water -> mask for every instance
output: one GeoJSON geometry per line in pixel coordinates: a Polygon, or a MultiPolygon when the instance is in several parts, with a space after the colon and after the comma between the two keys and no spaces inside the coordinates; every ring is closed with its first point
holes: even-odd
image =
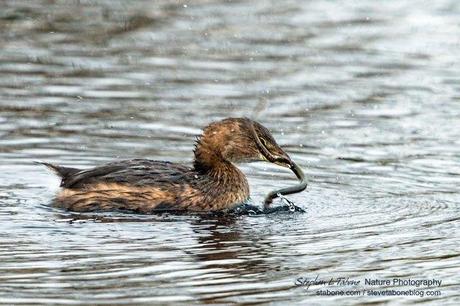
{"type": "MultiPolygon", "coordinates": [[[[460,188],[460,37],[460,4],[456,1],[364,1],[343,3],[336,1],[251,1],[251,5],[235,1],[5,1],[0,12],[0,247],[0,302],[7,304],[133,304],[144,303],[221,304],[246,303],[358,305],[364,303],[418,303],[456,305],[460,299],[460,188]],[[286,197],[308,212],[235,217],[104,215],[74,214],[49,206],[57,188],[59,180],[32,161],[39,160],[82,168],[121,158],[145,157],[180,162],[191,161],[194,137],[208,122],[230,116],[249,116],[263,123],[310,177],[309,191],[286,197]],[[432,278],[442,280],[440,297],[395,297],[387,296],[325,297],[314,294],[322,286],[295,287],[296,278],[348,277],[364,282],[364,278],[432,278]]],[[[292,172],[262,162],[240,167],[249,177],[253,202],[259,206],[269,191],[297,183],[292,172]]],[[[377,286],[376,289],[410,290],[414,287],[377,286]]],[[[327,289],[355,289],[352,285],[327,289]]]]}

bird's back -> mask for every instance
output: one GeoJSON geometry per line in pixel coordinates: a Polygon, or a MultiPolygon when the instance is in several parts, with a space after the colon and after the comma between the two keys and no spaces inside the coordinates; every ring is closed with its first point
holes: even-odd
{"type": "Polygon", "coordinates": [[[133,159],[131,160],[126,160],[109,163],[96,167],[84,170],[59,166],[47,163],[43,163],[61,177],[61,187],[75,189],[83,188],[100,183],[110,183],[125,184],[138,187],[147,186],[152,186],[165,184],[169,185],[175,183],[187,181],[188,176],[193,169],[184,165],[170,162],[144,159],[133,159]]]}

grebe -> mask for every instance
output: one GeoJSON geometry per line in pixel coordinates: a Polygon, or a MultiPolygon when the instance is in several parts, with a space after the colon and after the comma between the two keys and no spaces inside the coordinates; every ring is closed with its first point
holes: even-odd
{"type": "Polygon", "coordinates": [[[279,146],[266,128],[260,124],[247,118],[228,118],[208,125],[197,139],[194,151],[194,163],[190,166],[171,162],[142,159],[123,160],[84,170],[59,166],[47,163],[42,163],[59,175],[62,180],[60,185],[63,189],[58,194],[55,200],[57,206],[73,211],[81,212],[123,210],[142,213],[152,213],[166,211],[189,211],[202,212],[229,210],[249,199],[249,187],[245,175],[233,164],[254,161],[268,161],[291,169],[302,182],[299,186],[281,189],[270,193],[265,200],[266,207],[279,195],[300,192],[306,188],[306,180],[301,170],[279,146]]]}

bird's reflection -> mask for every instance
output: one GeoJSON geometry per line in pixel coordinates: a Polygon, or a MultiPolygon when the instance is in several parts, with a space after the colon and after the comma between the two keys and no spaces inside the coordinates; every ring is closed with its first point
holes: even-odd
{"type": "Polygon", "coordinates": [[[248,230],[248,226],[243,219],[252,217],[218,217],[216,218],[201,218],[192,222],[193,231],[197,234],[198,247],[187,251],[207,267],[224,269],[226,272],[238,277],[251,274],[263,273],[274,268],[266,260],[269,256],[271,247],[270,244],[266,243],[264,237],[267,233],[248,230]]]}
{"type": "MultiPolygon", "coordinates": [[[[181,241],[181,236],[158,240],[161,245],[152,240],[152,235],[146,234],[145,238],[137,236],[136,241],[145,240],[145,247],[142,248],[143,254],[154,252],[158,252],[160,246],[165,252],[180,250],[185,256],[183,261],[192,265],[196,269],[201,271],[197,283],[192,279],[187,288],[200,289],[196,296],[202,304],[214,304],[222,302],[222,298],[228,294],[235,294],[243,290],[237,284],[244,284],[250,279],[265,282],[270,280],[270,276],[275,271],[285,270],[289,268],[283,258],[277,255],[278,246],[271,243],[269,238],[272,234],[270,230],[266,230],[258,223],[268,220],[256,220],[255,218],[267,219],[266,215],[243,216],[235,215],[157,215],[109,214],[80,214],[60,211],[56,213],[57,221],[72,223],[85,222],[99,222],[103,223],[122,222],[142,222],[151,223],[155,226],[167,221],[169,227],[176,228],[176,224],[188,224],[191,231],[189,233],[190,243],[181,241]],[[213,289],[214,280],[221,286],[219,290],[213,289]],[[259,224],[256,228],[253,227],[255,223],[259,224]]],[[[144,254],[142,261],[134,259],[141,267],[152,267],[167,264],[167,261],[161,262],[155,257],[146,258],[144,254]]],[[[131,233],[129,237],[117,238],[120,242],[131,244],[131,233]]],[[[171,279],[171,286],[177,286],[177,280],[171,279]]],[[[156,274],[143,275],[148,279],[156,274]]],[[[156,281],[152,279],[151,285],[155,286],[156,281]]],[[[118,267],[121,263],[113,263],[118,267]]]]}

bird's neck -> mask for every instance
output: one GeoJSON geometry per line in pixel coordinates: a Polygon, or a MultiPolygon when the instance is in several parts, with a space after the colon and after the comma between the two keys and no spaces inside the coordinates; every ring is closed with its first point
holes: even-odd
{"type": "Polygon", "coordinates": [[[234,185],[240,185],[242,184],[247,186],[247,181],[245,175],[232,163],[224,158],[218,149],[206,142],[205,139],[201,138],[197,142],[194,152],[195,156],[194,163],[194,167],[195,171],[208,175],[214,178],[215,180],[234,185]]]}
{"type": "Polygon", "coordinates": [[[194,170],[199,173],[207,176],[211,178],[213,182],[212,186],[214,197],[214,202],[219,203],[226,203],[221,207],[227,207],[232,204],[237,204],[242,203],[249,198],[249,185],[245,176],[236,166],[222,156],[221,151],[201,138],[197,142],[194,152],[195,156],[194,163],[194,170]]]}

